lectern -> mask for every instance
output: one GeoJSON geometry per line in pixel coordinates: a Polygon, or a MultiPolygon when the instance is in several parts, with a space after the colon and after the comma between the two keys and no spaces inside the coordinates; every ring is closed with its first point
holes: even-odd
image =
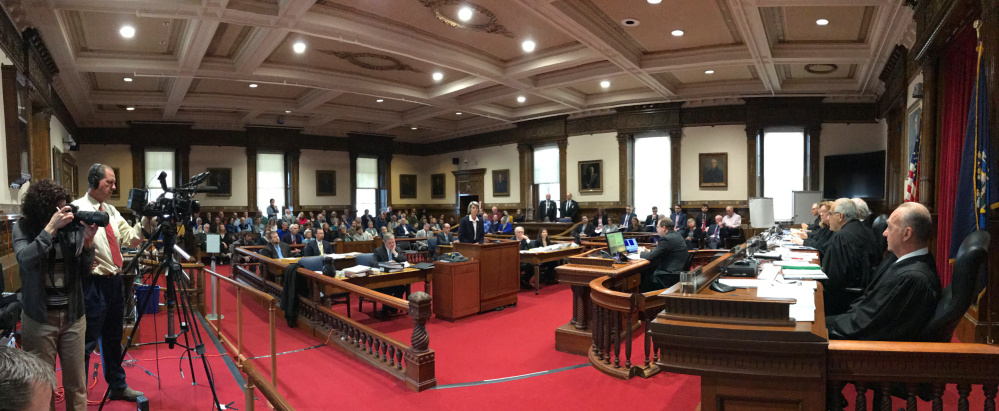
{"type": "Polygon", "coordinates": [[[507,240],[503,240],[499,242],[489,242],[482,244],[452,242],[455,251],[468,258],[479,261],[479,285],[480,311],[485,311],[508,305],[513,305],[517,303],[517,293],[520,287],[519,278],[519,242],[507,240]]]}

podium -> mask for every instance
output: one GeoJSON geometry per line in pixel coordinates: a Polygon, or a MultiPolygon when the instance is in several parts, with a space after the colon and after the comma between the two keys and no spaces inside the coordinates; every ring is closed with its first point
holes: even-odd
{"type": "Polygon", "coordinates": [[[479,261],[479,311],[485,311],[508,305],[516,305],[520,285],[519,280],[520,246],[519,242],[507,240],[497,242],[480,244],[470,243],[452,243],[455,251],[470,259],[479,261]]]}
{"type": "Polygon", "coordinates": [[[440,261],[435,262],[432,286],[433,294],[433,312],[436,317],[450,322],[479,312],[479,272],[480,262],[476,260],[452,263],[440,261]]]}

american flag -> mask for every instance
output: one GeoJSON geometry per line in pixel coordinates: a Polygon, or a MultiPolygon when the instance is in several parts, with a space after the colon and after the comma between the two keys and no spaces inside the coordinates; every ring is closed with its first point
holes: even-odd
{"type": "MultiPolygon", "coordinates": [[[[905,182],[904,202],[918,202],[918,182],[917,182],[919,163],[920,131],[917,127],[915,145],[910,158],[908,175],[905,182]]],[[[919,125],[920,121],[916,121],[915,124],[919,125]]]]}

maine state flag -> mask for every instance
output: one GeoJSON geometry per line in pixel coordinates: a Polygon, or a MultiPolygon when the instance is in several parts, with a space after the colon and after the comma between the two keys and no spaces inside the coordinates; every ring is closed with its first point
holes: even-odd
{"type": "Polygon", "coordinates": [[[995,155],[990,146],[988,125],[989,117],[988,103],[986,91],[986,74],[982,68],[981,56],[983,47],[979,41],[978,54],[977,77],[969,111],[962,154],[951,240],[950,259],[954,258],[963,240],[975,230],[987,230],[987,213],[992,209],[999,207],[999,192],[996,187],[999,180],[996,175],[995,155]]]}

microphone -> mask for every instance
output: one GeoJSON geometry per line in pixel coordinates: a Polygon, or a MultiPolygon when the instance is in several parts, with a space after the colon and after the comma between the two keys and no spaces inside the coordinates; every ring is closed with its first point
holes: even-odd
{"type": "Polygon", "coordinates": [[[167,186],[166,179],[167,174],[165,171],[161,171],[161,172],[157,178],[160,183],[161,187],[164,192],[166,192],[168,188],[167,186]]]}

